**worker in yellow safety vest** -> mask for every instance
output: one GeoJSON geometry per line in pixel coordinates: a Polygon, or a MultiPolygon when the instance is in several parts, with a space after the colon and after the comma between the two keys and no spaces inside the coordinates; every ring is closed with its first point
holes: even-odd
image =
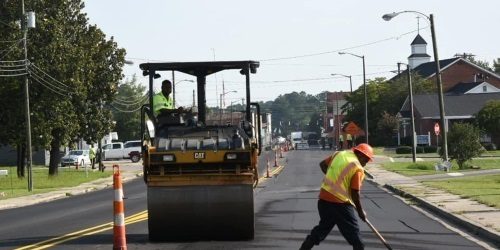
{"type": "Polygon", "coordinates": [[[343,134],[339,134],[338,143],[338,150],[342,150],[343,148],[344,137],[343,134]]]}
{"type": "Polygon", "coordinates": [[[173,102],[172,98],[169,96],[172,91],[172,84],[169,80],[165,80],[162,82],[162,86],[161,91],[153,96],[153,107],[154,115],[157,116],[163,111],[161,110],[172,110],[174,109],[173,102]]]}
{"type": "Polygon", "coordinates": [[[339,151],[320,162],[321,169],[325,175],[320,191],[318,203],[318,210],[320,218],[319,224],[313,228],[302,244],[300,249],[310,249],[325,239],[336,224],[341,233],[347,241],[355,250],[364,249],[364,244],[361,238],[358,223],[354,213],[355,208],[361,220],[366,221],[366,215],[362,207],[360,200],[360,193],[362,182],[364,178],[364,172],[363,168],[374,156],[372,147],[366,143],[362,143],[355,147],[351,150],[339,151]]]}
{"type": "Polygon", "coordinates": [[[352,135],[349,133],[346,134],[347,147],[348,149],[352,148],[353,144],[352,145],[353,140],[352,139],[352,135]]]}

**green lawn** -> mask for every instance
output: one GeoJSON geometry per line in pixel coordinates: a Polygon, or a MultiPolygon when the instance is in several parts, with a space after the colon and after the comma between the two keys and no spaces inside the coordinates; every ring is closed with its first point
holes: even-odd
{"type": "MultiPolygon", "coordinates": [[[[395,148],[374,147],[374,151],[375,155],[384,155],[389,156],[395,158],[411,158],[413,154],[396,154],[395,148]]],[[[497,150],[493,151],[487,151],[483,152],[482,157],[500,157],[500,150],[497,150]]],[[[417,153],[417,157],[426,158],[439,158],[440,156],[436,153],[417,153]]]]}
{"type": "MultiPolygon", "coordinates": [[[[384,169],[401,174],[407,176],[427,175],[436,173],[434,166],[435,165],[437,161],[428,161],[426,162],[419,162],[415,163],[409,162],[390,162],[384,163],[381,165],[384,169]]],[[[438,172],[441,173],[443,172],[438,172]]]]}
{"type": "MultiPolygon", "coordinates": [[[[440,161],[436,160],[434,161],[427,161],[414,163],[410,162],[393,162],[383,163],[382,166],[384,169],[398,173],[406,176],[410,176],[425,175],[443,173],[442,171],[436,171],[434,165],[440,161]]],[[[481,158],[479,159],[475,159],[470,162],[470,165],[473,165],[479,167],[479,170],[490,169],[500,169],[500,159],[481,158]]],[[[477,169],[470,169],[459,170],[456,162],[452,162],[452,168],[451,172],[471,171],[475,171],[477,169]]]]}
{"type": "Polygon", "coordinates": [[[438,181],[426,181],[422,183],[434,187],[438,188],[443,189],[451,193],[459,195],[464,198],[469,198],[493,207],[500,208],[500,175],[490,175],[486,176],[482,176],[459,178],[452,179],[448,180],[438,181]]]}
{"type": "Polygon", "coordinates": [[[59,175],[52,177],[48,176],[48,167],[33,167],[33,192],[28,192],[28,180],[27,176],[22,179],[17,178],[16,167],[10,167],[0,166],[0,169],[5,169],[9,171],[9,176],[0,176],[0,199],[4,199],[34,194],[43,193],[59,189],[60,188],[77,186],[82,183],[89,182],[97,179],[111,176],[113,172],[107,171],[108,172],[92,171],[89,169],[87,173],[81,169],[77,171],[73,168],[59,168],[59,175]]]}

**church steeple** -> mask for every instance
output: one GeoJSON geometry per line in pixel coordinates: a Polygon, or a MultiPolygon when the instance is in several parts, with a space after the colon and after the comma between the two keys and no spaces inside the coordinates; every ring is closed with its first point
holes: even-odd
{"type": "Polygon", "coordinates": [[[421,34],[417,34],[417,35],[411,44],[411,53],[412,53],[408,58],[408,63],[411,69],[415,68],[421,64],[426,63],[430,61],[430,57],[427,53],[426,49],[427,43],[420,35],[421,34]]]}

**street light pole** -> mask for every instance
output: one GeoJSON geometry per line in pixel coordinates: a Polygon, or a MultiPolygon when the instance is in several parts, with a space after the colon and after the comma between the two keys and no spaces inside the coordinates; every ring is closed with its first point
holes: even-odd
{"type": "MultiPolygon", "coordinates": [[[[411,77],[410,66],[406,63],[407,69],[407,80],[408,84],[409,98],[411,115],[411,119],[412,139],[412,160],[414,164],[416,161],[416,134],[415,127],[414,110],[412,88],[412,82],[411,77]]],[[[401,64],[405,64],[403,63],[398,62],[398,68],[399,68],[401,64]]]]}
{"type": "Polygon", "coordinates": [[[434,57],[436,68],[436,82],[438,90],[438,96],[440,115],[440,124],[443,131],[441,134],[443,147],[443,160],[446,161],[448,160],[447,132],[445,121],[445,116],[444,103],[442,83],[441,76],[441,72],[438,54],[436,39],[434,20],[433,13],[428,16],[420,12],[416,11],[402,11],[400,12],[395,12],[383,15],[382,18],[386,21],[390,20],[396,16],[402,13],[415,13],[421,15],[425,17],[429,20],[431,28],[431,33],[433,45],[433,49],[434,57]]]}
{"type": "Polygon", "coordinates": [[[365,141],[368,145],[369,141],[369,137],[368,120],[368,104],[366,80],[365,61],[365,57],[363,54],[362,56],[347,52],[339,52],[340,55],[348,54],[362,59],[363,69],[363,77],[364,99],[365,103],[364,107],[365,125],[365,133],[366,141],[365,141]]]}

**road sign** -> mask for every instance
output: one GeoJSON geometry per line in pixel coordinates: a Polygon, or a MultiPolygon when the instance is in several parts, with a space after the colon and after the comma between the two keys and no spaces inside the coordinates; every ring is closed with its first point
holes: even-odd
{"type": "Polygon", "coordinates": [[[345,132],[354,136],[357,136],[364,135],[364,132],[353,122],[349,122],[345,128],[344,130],[345,132]]]}
{"type": "Polygon", "coordinates": [[[435,135],[439,135],[440,131],[440,128],[439,123],[435,123],[434,128],[435,135]]]}

